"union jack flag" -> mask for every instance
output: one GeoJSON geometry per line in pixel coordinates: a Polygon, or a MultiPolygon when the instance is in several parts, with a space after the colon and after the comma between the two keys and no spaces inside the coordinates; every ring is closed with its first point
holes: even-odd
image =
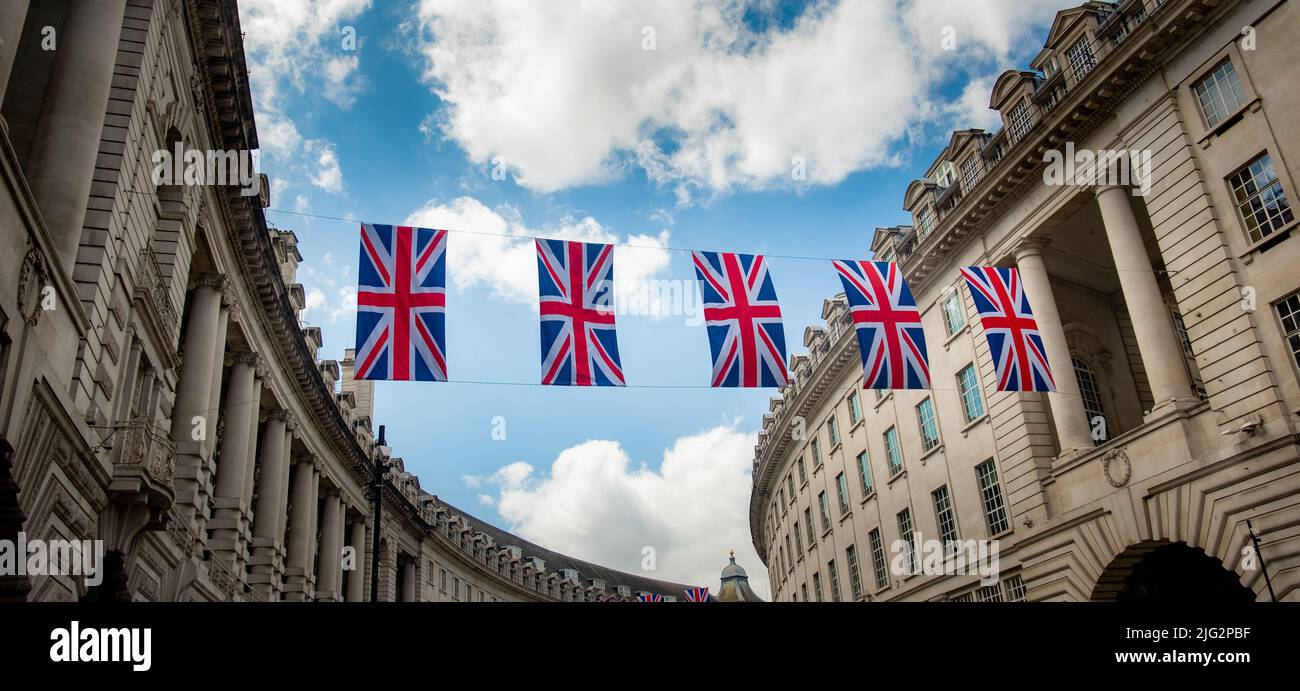
{"type": "Polygon", "coordinates": [[[641,593],[636,596],[639,602],[663,602],[663,595],[656,593],[641,593]]]}
{"type": "Polygon", "coordinates": [[[988,340],[997,376],[997,389],[1001,391],[1031,391],[1052,392],[1056,391],[1041,337],[1016,268],[982,267],[963,267],[961,271],[969,288],[988,340]]]}
{"type": "Polygon", "coordinates": [[[833,262],[845,290],[858,339],[864,370],[864,389],[928,389],[930,384],[926,345],[920,314],[913,296],[897,265],[893,263],[849,260],[833,262]]]}
{"type": "Polygon", "coordinates": [[[709,336],[713,364],[712,387],[782,387],[788,382],[783,325],[776,293],[763,255],[695,251],[693,256],[697,277],[701,287],[704,315],[709,336]]]}
{"type": "Polygon", "coordinates": [[[618,352],[613,304],[613,272],[612,245],[569,241],[538,239],[536,243],[538,260],[542,368],[542,385],[624,386],[625,382],[618,352]]]}
{"type": "Polygon", "coordinates": [[[445,341],[446,255],[447,231],[401,226],[362,224],[358,275],[355,378],[366,380],[394,380],[447,381],[445,341]]]}
{"type": "Polygon", "coordinates": [[[695,587],[684,590],[685,599],[690,602],[703,602],[708,601],[709,595],[709,587],[695,587]]]}

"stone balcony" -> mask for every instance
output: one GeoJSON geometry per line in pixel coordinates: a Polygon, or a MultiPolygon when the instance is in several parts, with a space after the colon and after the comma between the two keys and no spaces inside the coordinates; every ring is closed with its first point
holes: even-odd
{"type": "Polygon", "coordinates": [[[176,445],[167,430],[152,421],[134,421],[122,430],[121,450],[114,465],[113,477],[108,490],[118,504],[139,504],[148,508],[151,516],[151,522],[160,525],[174,500],[173,479],[176,462],[176,445]]]}

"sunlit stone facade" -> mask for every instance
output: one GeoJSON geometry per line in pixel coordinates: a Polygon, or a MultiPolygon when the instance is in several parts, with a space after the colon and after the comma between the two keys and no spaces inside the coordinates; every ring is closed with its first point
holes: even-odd
{"type": "MultiPolygon", "coordinates": [[[[230,185],[154,184],[152,156],[159,149],[246,152],[258,147],[236,4],[231,0],[9,0],[0,4],[0,133],[0,540],[103,540],[105,582],[90,589],[81,577],[0,574],[0,600],[368,600],[375,524],[366,488],[375,461],[383,456],[373,436],[373,384],[352,381],[351,353],[342,363],[319,359],[320,329],[299,327],[305,297],[294,276],[301,258],[294,232],[267,227],[265,179],[258,195],[230,185]],[[42,50],[44,27],[54,27],[58,50],[42,50]]],[[[391,459],[379,548],[379,599],[485,601],[634,599],[639,591],[680,599],[684,586],[623,573],[553,552],[471,517],[423,490],[401,459],[391,459]]]]}
{"type": "Polygon", "coordinates": [[[825,301],[825,326],[804,333],[807,353],[790,358],[794,382],[773,399],[756,450],[751,515],[752,540],[768,568],[775,600],[1167,600],[1272,599],[1246,521],[1254,525],[1277,599],[1296,600],[1300,549],[1300,451],[1296,434],[1300,403],[1300,238],[1296,238],[1294,162],[1300,159],[1299,7],[1274,0],[1133,0],[1088,3],[1059,12],[1031,69],[1002,74],[990,96],[1003,128],[955,132],[926,175],[903,194],[913,225],[878,229],[870,245],[876,259],[900,263],[917,298],[928,341],[933,391],[863,391],[858,347],[843,295],[825,301]],[[1016,266],[1034,308],[1059,394],[997,393],[989,347],[957,267],[972,265],[1016,266]],[[997,539],[1000,568],[996,578],[909,568],[904,534],[938,542],[997,539]],[[1045,171],[1050,152],[1121,151],[1150,162],[1150,177],[1130,181],[1074,179],[1063,185],[1045,171]]]}

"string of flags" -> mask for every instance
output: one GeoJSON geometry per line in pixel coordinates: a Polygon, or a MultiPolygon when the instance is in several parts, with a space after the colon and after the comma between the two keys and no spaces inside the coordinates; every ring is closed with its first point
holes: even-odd
{"type": "MultiPolygon", "coordinates": [[[[362,223],[357,296],[356,379],[447,382],[446,326],[447,230],[362,223]]],[[[612,244],[537,238],[541,384],[561,386],[627,386],[618,347],[613,290],[614,261],[612,244]]],[[[781,388],[789,382],[783,323],[773,278],[763,255],[693,250],[692,258],[700,290],[712,365],[711,388],[781,388]]],[[[931,383],[925,336],[918,307],[898,264],[888,262],[845,260],[832,262],[844,288],[861,352],[865,389],[930,389],[931,383]]],[[[998,391],[1054,392],[1055,386],[1039,330],[1016,268],[973,266],[960,268],[978,314],[993,358],[998,391]]]]}

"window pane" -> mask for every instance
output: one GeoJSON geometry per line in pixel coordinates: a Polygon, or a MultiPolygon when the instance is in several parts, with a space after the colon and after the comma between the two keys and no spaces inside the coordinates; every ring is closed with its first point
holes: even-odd
{"type": "Polygon", "coordinates": [[[846,560],[849,573],[851,590],[852,597],[856,600],[862,596],[862,587],[855,545],[846,548],[846,560]]]}
{"type": "Polygon", "coordinates": [[[966,422],[972,422],[984,415],[981,398],[979,392],[978,378],[973,363],[962,369],[958,376],[959,390],[966,422]]]}
{"type": "Polygon", "coordinates": [[[1269,155],[1265,153],[1228,178],[1239,213],[1246,227],[1251,242],[1257,242],[1294,221],[1294,215],[1269,155]]]}
{"type": "Polygon", "coordinates": [[[884,437],[891,476],[900,473],[903,468],[903,461],[896,428],[891,426],[884,434],[884,437]]]}
{"type": "Polygon", "coordinates": [[[945,550],[950,554],[956,551],[958,536],[955,517],[948,489],[945,485],[932,492],[932,499],[934,504],[940,537],[945,542],[945,550]]]}
{"type": "Polygon", "coordinates": [[[869,459],[865,451],[858,454],[857,459],[862,489],[864,497],[869,496],[873,490],[873,480],[870,468],[869,459]]]}
{"type": "Polygon", "coordinates": [[[1225,60],[1208,75],[1192,86],[1208,126],[1214,127],[1221,123],[1227,116],[1235,112],[1245,100],[1239,79],[1231,60],[1225,60]]]}
{"type": "Polygon", "coordinates": [[[997,535],[1009,529],[1009,523],[1006,513],[1002,494],[994,461],[990,460],[975,467],[987,524],[990,535],[997,535]]]}
{"type": "MultiPolygon", "coordinates": [[[[1105,410],[1101,399],[1100,388],[1092,369],[1086,362],[1077,357],[1072,357],[1072,364],[1080,390],[1086,418],[1091,428],[1094,418],[1100,417],[1105,421],[1105,410]]],[[[1104,442],[1104,435],[1099,439],[1094,439],[1095,445],[1104,442]]]]}
{"type": "Polygon", "coordinates": [[[1300,365],[1300,291],[1289,296],[1277,304],[1276,308],[1282,323],[1285,334],[1285,339],[1298,368],[1300,365]]]}
{"type": "Polygon", "coordinates": [[[945,327],[947,335],[951,336],[960,330],[965,324],[965,316],[963,312],[960,296],[961,295],[955,291],[944,300],[942,304],[945,321],[945,327]]]}
{"type": "Polygon", "coordinates": [[[931,399],[926,397],[917,407],[917,413],[923,450],[928,451],[936,447],[939,442],[938,432],[931,399]]]}
{"type": "Polygon", "coordinates": [[[888,575],[882,538],[879,529],[873,529],[869,534],[869,540],[872,552],[872,558],[876,584],[879,589],[888,586],[888,575]]]}
{"type": "Polygon", "coordinates": [[[914,534],[912,517],[909,509],[904,509],[897,514],[897,519],[900,537],[904,544],[910,568],[909,573],[916,574],[919,570],[919,556],[914,534]]]}

